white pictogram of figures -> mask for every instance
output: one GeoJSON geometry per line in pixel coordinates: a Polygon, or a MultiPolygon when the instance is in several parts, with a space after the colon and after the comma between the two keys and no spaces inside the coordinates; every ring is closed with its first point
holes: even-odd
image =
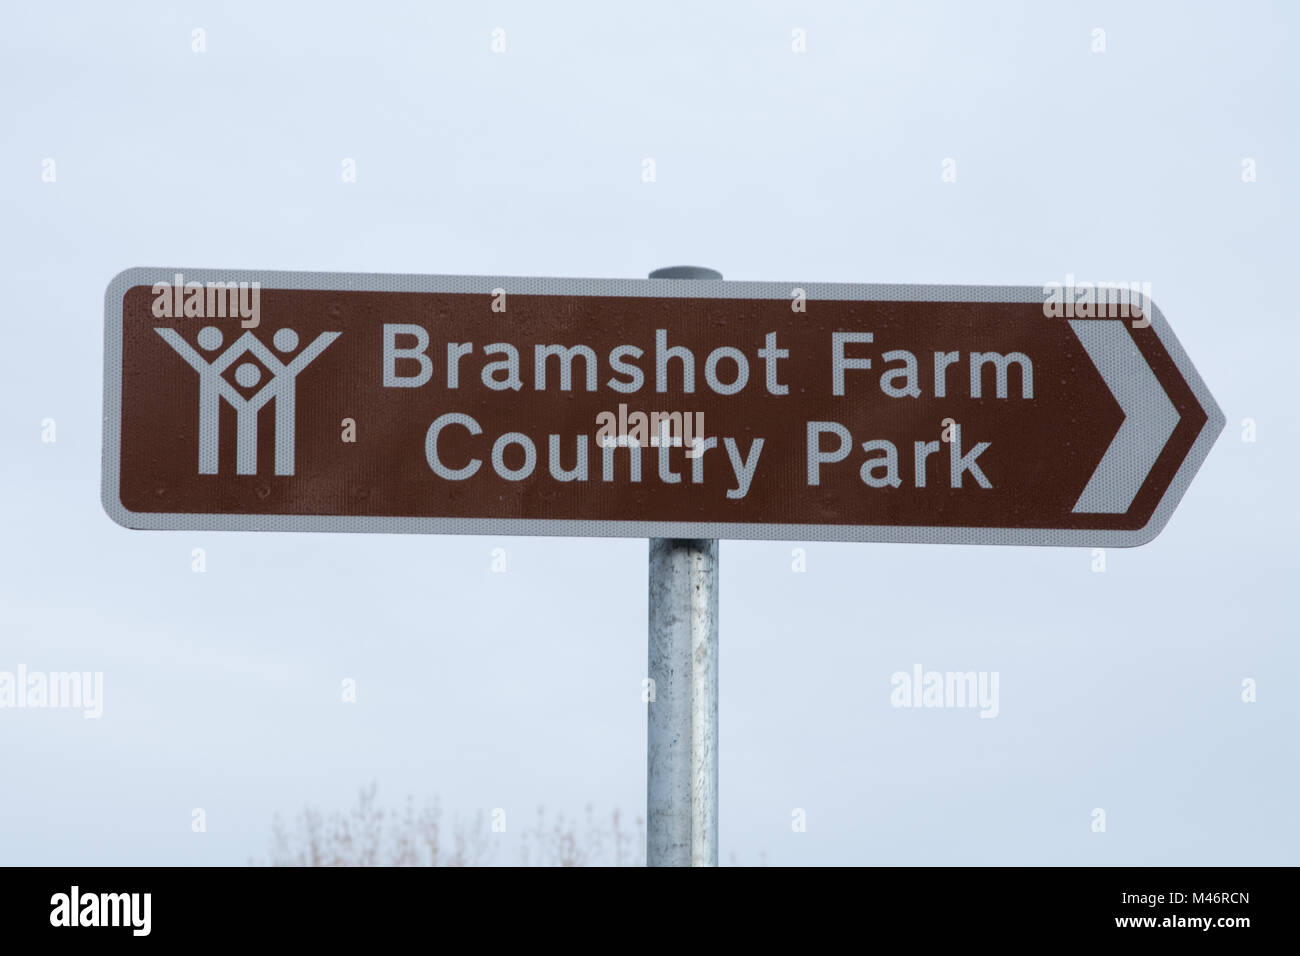
{"type": "MultiPolygon", "coordinates": [[[[199,375],[198,474],[218,474],[220,402],[223,397],[236,411],[237,475],[255,475],[257,468],[257,414],[270,400],[275,399],[275,475],[293,476],[295,460],[295,398],[296,376],[341,334],[337,332],[324,332],[286,364],[250,332],[246,332],[210,363],[172,328],[154,329],[199,375]],[[271,379],[251,396],[245,397],[223,377],[224,370],[250,351],[271,373],[271,379]]],[[[263,371],[249,361],[235,368],[234,378],[244,389],[257,386],[263,371]]],[[[197,337],[199,348],[212,353],[222,346],[222,331],[213,325],[200,330],[197,337]]],[[[299,343],[298,334],[288,327],[275,331],[272,343],[280,353],[291,353],[299,343]]]]}

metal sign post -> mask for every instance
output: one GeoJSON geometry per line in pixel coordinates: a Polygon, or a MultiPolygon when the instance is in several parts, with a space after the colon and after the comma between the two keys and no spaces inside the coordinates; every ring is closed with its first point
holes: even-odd
{"type": "MultiPolygon", "coordinates": [[[[649,674],[654,692],[648,703],[647,776],[647,866],[714,866],[718,865],[718,543],[715,539],[677,539],[652,538],[649,542],[649,674]]],[[[699,267],[674,267],[651,272],[650,279],[722,279],[721,273],[699,267]]]]}
{"type": "Polygon", "coordinates": [[[718,539],[1104,547],[1142,546],[1162,531],[1226,421],[1159,308],[1135,287],[1007,286],[725,282],[713,270],[677,266],[638,280],[136,268],[115,276],[105,294],[103,505],[115,522],[135,529],[606,536],[649,538],[647,861],[650,865],[717,865],[718,539]]]}

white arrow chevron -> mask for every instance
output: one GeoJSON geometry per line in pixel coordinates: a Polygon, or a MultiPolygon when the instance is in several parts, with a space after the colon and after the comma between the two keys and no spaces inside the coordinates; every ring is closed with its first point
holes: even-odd
{"type": "Polygon", "coordinates": [[[1071,320],[1070,325],[1123,411],[1124,419],[1114,438],[1073,508],[1073,513],[1120,514],[1126,513],[1180,420],[1180,416],[1121,321],[1071,320]]]}

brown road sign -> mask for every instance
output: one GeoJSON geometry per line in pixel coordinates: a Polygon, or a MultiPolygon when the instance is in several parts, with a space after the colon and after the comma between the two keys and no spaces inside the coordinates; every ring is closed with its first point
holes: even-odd
{"type": "Polygon", "coordinates": [[[967,287],[333,274],[140,268],[118,275],[107,289],[103,501],[110,517],[130,528],[474,533],[1108,546],[1142,545],[1161,530],[1223,426],[1225,419],[1155,305],[1123,292],[1093,298],[1034,287],[967,287]]]}

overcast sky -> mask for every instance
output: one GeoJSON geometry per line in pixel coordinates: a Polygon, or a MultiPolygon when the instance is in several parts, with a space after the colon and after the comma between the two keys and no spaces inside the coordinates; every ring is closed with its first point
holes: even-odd
{"type": "Polygon", "coordinates": [[[743,280],[1027,284],[1080,279],[1145,281],[1229,421],[1165,531],[1151,545],[1108,552],[1100,574],[1090,550],[807,543],[807,572],[792,572],[792,542],[721,544],[721,857],[790,864],[1296,864],[1297,519],[1296,306],[1288,287],[1298,263],[1295,6],[1281,3],[761,4],[373,4],[49,3],[9,5],[0,24],[0,261],[4,261],[0,411],[0,670],[103,672],[103,717],[72,710],[0,709],[0,864],[240,864],[266,854],[273,814],[346,807],[371,780],[385,803],[434,794],[456,815],[505,808],[504,862],[536,810],[643,813],[645,795],[646,541],[125,531],[100,506],[104,288],[130,265],[630,278],[685,261],[743,280]],[[1000,713],[892,708],[890,676],[914,667],[999,673],[1000,713]],[[357,703],[340,702],[340,682],[357,681],[357,703]],[[505,549],[507,572],[491,572],[494,548],[505,549]],[[355,160],[357,182],[341,182],[343,160],[355,160]]]}

